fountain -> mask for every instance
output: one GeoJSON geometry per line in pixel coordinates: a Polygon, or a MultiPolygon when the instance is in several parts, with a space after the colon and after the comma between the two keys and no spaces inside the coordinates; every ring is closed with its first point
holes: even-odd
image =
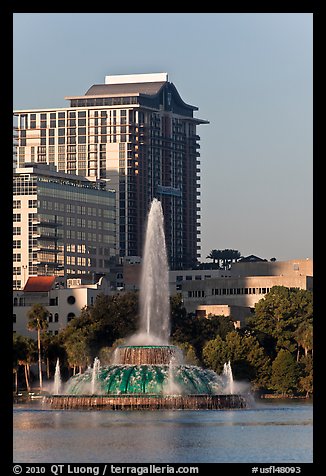
{"type": "Polygon", "coordinates": [[[98,358],[96,357],[95,357],[92,371],[91,388],[91,394],[93,395],[97,393],[98,389],[98,376],[100,368],[100,362],[98,358]]]}
{"type": "Polygon", "coordinates": [[[225,377],[226,381],[226,387],[231,395],[232,394],[234,393],[233,384],[233,375],[230,361],[227,362],[229,363],[224,363],[223,372],[223,376],[225,377]]]}
{"type": "Polygon", "coordinates": [[[61,391],[62,383],[61,379],[60,366],[59,359],[57,359],[56,363],[54,379],[54,386],[53,393],[57,395],[59,395],[61,391]]]}
{"type": "Polygon", "coordinates": [[[160,201],[153,199],[148,217],[142,269],[140,296],[140,324],[139,331],[128,339],[127,345],[121,345],[116,349],[112,363],[107,366],[101,366],[98,358],[94,359],[93,368],[71,377],[67,383],[64,394],[46,396],[44,401],[57,408],[95,408],[118,409],[208,409],[245,408],[247,405],[243,395],[234,395],[231,380],[232,373],[230,363],[225,368],[228,373],[220,376],[211,370],[184,364],[182,351],[176,346],[169,344],[170,320],[168,274],[163,215],[160,201]]]}

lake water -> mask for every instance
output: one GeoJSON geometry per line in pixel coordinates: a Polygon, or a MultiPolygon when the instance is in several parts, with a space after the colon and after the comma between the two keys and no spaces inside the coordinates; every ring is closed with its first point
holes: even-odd
{"type": "Polygon", "coordinates": [[[299,401],[263,401],[255,404],[253,408],[244,410],[162,411],[118,411],[102,410],[98,411],[56,410],[44,407],[41,403],[14,405],[13,416],[13,454],[15,463],[189,463],[313,463],[313,408],[311,403],[299,401]]]}

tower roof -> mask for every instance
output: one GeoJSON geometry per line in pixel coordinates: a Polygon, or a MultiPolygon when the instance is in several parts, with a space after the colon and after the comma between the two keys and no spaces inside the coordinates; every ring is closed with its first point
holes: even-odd
{"type": "Polygon", "coordinates": [[[91,86],[85,94],[85,96],[110,96],[114,95],[135,94],[142,94],[153,95],[157,94],[166,83],[164,82],[139,82],[137,83],[132,83],[110,84],[98,84],[91,86]]]}

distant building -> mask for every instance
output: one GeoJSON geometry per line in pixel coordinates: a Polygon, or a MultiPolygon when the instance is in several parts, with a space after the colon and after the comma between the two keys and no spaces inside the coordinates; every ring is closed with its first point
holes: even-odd
{"type": "Polygon", "coordinates": [[[110,260],[116,256],[115,192],[106,188],[106,184],[98,180],[92,182],[83,177],[56,171],[46,164],[26,164],[22,167],[15,170],[13,181],[13,289],[23,289],[28,276],[49,275],[60,276],[63,281],[71,277],[92,276],[109,272],[110,260]]]}
{"type": "MultiPolygon", "coordinates": [[[[145,74],[106,76],[105,83],[92,85],[84,95],[65,97],[71,103],[65,108],[18,110],[14,111],[15,124],[14,129],[15,166],[22,167],[25,162],[53,164],[59,172],[110,181],[110,186],[117,193],[116,212],[116,241],[120,256],[142,256],[145,226],[150,203],[155,197],[161,200],[165,219],[165,231],[170,269],[188,268],[197,263],[200,253],[200,162],[198,126],[209,122],[194,117],[194,113],[198,108],[184,102],[173,84],[169,82],[167,73],[145,74]]],[[[97,259],[104,259],[97,254],[97,259]]]]}
{"type": "Polygon", "coordinates": [[[284,286],[290,288],[296,288],[308,290],[313,290],[313,263],[311,259],[303,260],[300,259],[281,262],[270,262],[260,261],[235,263],[229,271],[230,275],[227,277],[216,277],[211,279],[190,281],[183,282],[182,291],[183,302],[187,312],[195,313],[199,310],[206,308],[206,313],[209,314],[209,306],[223,305],[234,306],[253,309],[256,303],[266,295],[273,286],[284,286]]]}
{"type": "MultiPolygon", "coordinates": [[[[190,269],[186,270],[169,270],[169,284],[170,296],[182,292],[182,287],[184,282],[210,279],[211,278],[229,276],[230,272],[229,270],[209,269],[197,269],[195,270],[190,269]]],[[[137,290],[140,288],[141,278],[141,257],[131,257],[123,260],[122,274],[123,276],[123,287],[126,291],[131,290],[137,290]]]]}
{"type": "Polygon", "coordinates": [[[72,287],[63,287],[58,277],[54,276],[29,277],[23,290],[13,292],[13,332],[25,336],[36,338],[36,331],[34,332],[27,330],[27,314],[33,305],[37,303],[42,304],[50,313],[47,332],[51,334],[57,334],[60,330],[64,329],[71,319],[79,316],[83,307],[94,304],[96,297],[99,293],[110,294],[110,286],[108,281],[104,277],[100,278],[99,282],[92,285],[75,285],[72,287]]]}

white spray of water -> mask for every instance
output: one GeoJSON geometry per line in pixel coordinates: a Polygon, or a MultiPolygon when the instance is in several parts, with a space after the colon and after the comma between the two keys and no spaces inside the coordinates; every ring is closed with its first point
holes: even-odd
{"type": "Polygon", "coordinates": [[[175,380],[174,374],[174,370],[177,363],[175,357],[171,357],[168,368],[168,374],[167,383],[163,389],[163,393],[166,395],[180,395],[181,393],[181,389],[180,387],[175,380]]]}
{"type": "Polygon", "coordinates": [[[223,372],[223,376],[225,377],[226,381],[226,389],[228,393],[233,394],[234,392],[234,383],[232,370],[230,361],[227,362],[229,363],[224,363],[223,372]]]}
{"type": "Polygon", "coordinates": [[[93,366],[92,370],[91,389],[91,394],[93,395],[97,392],[98,374],[100,370],[100,359],[99,361],[98,357],[95,357],[93,366]]]}
{"type": "Polygon", "coordinates": [[[164,221],[161,203],[158,199],[153,199],[148,217],[146,232],[142,266],[142,270],[140,292],[140,325],[139,332],[130,338],[130,344],[139,345],[153,344],[151,345],[168,344],[170,332],[170,323],[169,316],[170,312],[169,295],[168,265],[164,229],[164,221]]]}
{"type": "Polygon", "coordinates": [[[61,391],[62,383],[61,376],[59,359],[57,359],[55,370],[54,381],[53,389],[53,393],[58,395],[61,391]]]}

